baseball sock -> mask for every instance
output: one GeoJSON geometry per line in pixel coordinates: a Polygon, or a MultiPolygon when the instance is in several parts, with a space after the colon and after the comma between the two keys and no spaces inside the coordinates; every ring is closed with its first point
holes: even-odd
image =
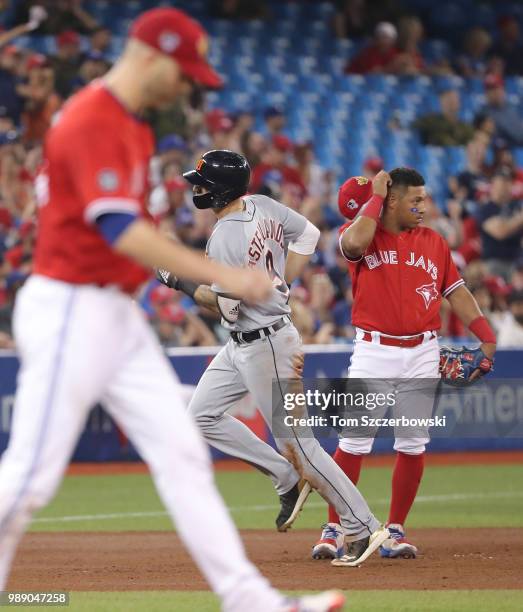
{"type": "MultiPolygon", "coordinates": [[[[339,446],[333,456],[335,462],[349,478],[354,485],[357,485],[360,475],[363,457],[363,455],[354,454],[344,451],[339,446]]],[[[332,505],[329,505],[328,514],[328,522],[333,523],[339,523],[339,517],[335,509],[332,505]]]]}
{"type": "Polygon", "coordinates": [[[397,452],[395,465],[392,478],[392,492],[389,519],[388,523],[404,524],[408,514],[414,502],[424,470],[424,453],[413,455],[397,452]]]}

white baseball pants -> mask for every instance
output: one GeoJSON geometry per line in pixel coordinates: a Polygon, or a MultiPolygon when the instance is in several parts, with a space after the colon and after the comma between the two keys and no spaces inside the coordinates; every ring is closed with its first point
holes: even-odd
{"type": "MultiPolygon", "coordinates": [[[[379,383],[384,379],[439,379],[439,347],[437,339],[432,338],[415,347],[407,348],[383,345],[376,342],[369,342],[357,339],[354,344],[354,348],[348,372],[348,377],[366,379],[377,378],[381,379],[379,383]]],[[[339,446],[342,450],[354,454],[370,454],[374,440],[374,437],[348,437],[340,436],[339,446]]],[[[426,445],[430,440],[428,436],[421,437],[395,437],[394,450],[409,454],[420,454],[424,452],[426,445]]],[[[424,416],[430,416],[434,398],[420,392],[419,397],[420,404],[416,407],[419,415],[424,416]]],[[[409,404],[414,396],[412,384],[407,386],[411,392],[407,394],[409,404]]],[[[399,407],[401,412],[401,403],[399,407]]]]}

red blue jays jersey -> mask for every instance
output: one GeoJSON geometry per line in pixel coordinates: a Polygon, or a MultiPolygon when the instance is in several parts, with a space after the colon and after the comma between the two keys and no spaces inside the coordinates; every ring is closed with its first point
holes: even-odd
{"type": "MultiPolygon", "coordinates": [[[[419,227],[396,234],[389,232],[379,223],[372,241],[359,261],[349,261],[353,295],[352,322],[354,326],[370,331],[376,331],[396,336],[413,335],[428,331],[437,330],[441,327],[440,312],[441,300],[464,283],[452,259],[448,244],[440,234],[426,227],[419,227]]],[[[350,222],[340,231],[341,235],[350,222]]]]}

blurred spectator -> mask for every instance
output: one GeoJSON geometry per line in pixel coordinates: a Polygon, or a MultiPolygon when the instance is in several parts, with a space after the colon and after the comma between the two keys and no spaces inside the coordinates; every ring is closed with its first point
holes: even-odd
{"type": "Polygon", "coordinates": [[[184,308],[181,302],[183,294],[172,290],[162,285],[158,285],[151,291],[150,298],[153,314],[151,318],[151,322],[162,343],[169,346],[210,346],[216,344],[216,339],[213,333],[197,315],[184,308]]]}
{"type": "Polygon", "coordinates": [[[513,289],[518,291],[523,290],[523,254],[515,263],[514,269],[511,276],[510,281],[510,285],[513,289]]]}
{"type": "Polygon", "coordinates": [[[352,59],[346,68],[346,72],[363,74],[370,73],[377,73],[386,72],[399,51],[396,46],[397,36],[397,30],[393,24],[386,22],[381,22],[376,26],[372,42],[367,46],[363,48],[357,56],[352,59]]]}
{"type": "Polygon", "coordinates": [[[404,13],[403,4],[402,0],[335,0],[336,10],[333,22],[333,28],[335,33],[338,38],[356,38],[370,35],[376,23],[383,21],[394,22],[404,13]]]}
{"type": "Polygon", "coordinates": [[[233,127],[233,121],[225,111],[221,109],[215,109],[208,112],[205,116],[206,127],[211,140],[208,149],[231,149],[231,143],[230,138],[233,127]]]}
{"type": "Polygon", "coordinates": [[[475,137],[481,136],[484,140],[487,147],[490,143],[490,142],[496,131],[496,126],[492,118],[488,114],[484,112],[479,112],[474,118],[473,123],[473,127],[475,131],[475,137]]]}
{"type": "Polygon", "coordinates": [[[98,26],[89,32],[89,45],[90,51],[100,54],[105,57],[108,52],[111,44],[111,33],[110,29],[103,26],[98,26]]]}
{"type": "Polygon", "coordinates": [[[150,180],[154,187],[170,177],[166,176],[167,167],[173,176],[182,174],[188,161],[188,157],[189,149],[184,139],[175,133],[164,136],[157,144],[156,153],[151,162],[150,171],[150,180]]]}
{"type": "Polygon", "coordinates": [[[185,139],[189,137],[188,120],[184,107],[181,102],[177,102],[165,108],[157,109],[148,109],[145,113],[145,118],[151,126],[154,132],[156,140],[159,141],[170,134],[175,133],[185,139]]]}
{"type": "Polygon", "coordinates": [[[488,167],[488,175],[492,176],[499,172],[507,171],[513,178],[511,195],[513,199],[523,199],[523,169],[517,167],[512,152],[504,139],[496,138],[493,143],[492,150],[492,162],[488,167]]]}
{"type": "Polygon", "coordinates": [[[460,102],[459,93],[454,89],[448,89],[440,92],[439,99],[441,112],[423,116],[413,123],[413,127],[419,131],[422,142],[427,145],[444,146],[456,146],[466,144],[472,137],[474,132],[473,127],[469,124],[459,120],[460,102]]]}
{"type": "Polygon", "coordinates": [[[293,323],[296,327],[301,337],[304,344],[327,344],[333,342],[333,337],[334,325],[330,322],[318,324],[315,320],[313,312],[304,301],[302,297],[297,298],[295,290],[289,301],[291,308],[291,316],[293,323]]]}
{"type": "Polygon", "coordinates": [[[399,51],[391,63],[389,68],[390,72],[399,75],[416,75],[424,72],[425,66],[419,47],[424,35],[423,25],[420,19],[415,16],[405,16],[400,19],[398,23],[398,37],[397,46],[399,51]]]}
{"type": "Polygon", "coordinates": [[[476,133],[466,148],[466,167],[457,176],[449,178],[449,188],[453,197],[464,204],[466,208],[470,213],[474,213],[477,207],[477,203],[487,197],[489,192],[489,185],[487,176],[488,170],[486,164],[487,144],[484,138],[479,137],[476,133]]]}
{"type": "Polygon", "coordinates": [[[65,99],[72,93],[74,85],[82,59],[82,55],[80,49],[80,37],[74,30],[67,30],[56,36],[57,54],[51,57],[51,65],[54,70],[56,82],[56,90],[61,97],[65,99]]]}
{"type": "Polygon", "coordinates": [[[290,184],[298,188],[301,198],[305,195],[306,189],[302,179],[297,169],[289,164],[288,160],[292,153],[294,148],[293,143],[286,137],[282,135],[274,135],[267,151],[262,157],[262,161],[253,169],[250,188],[252,192],[261,193],[265,193],[273,197],[277,197],[277,191],[280,186],[284,184],[290,184]]]}
{"type": "Polygon", "coordinates": [[[190,242],[188,229],[193,225],[193,209],[189,209],[186,205],[186,194],[188,190],[188,184],[183,177],[178,175],[167,179],[152,192],[150,200],[149,210],[161,228],[169,235],[176,235],[182,242],[190,242]]]}
{"type": "Polygon", "coordinates": [[[249,109],[243,109],[235,113],[231,118],[233,122],[233,127],[229,136],[229,142],[231,150],[239,152],[245,155],[245,147],[253,128],[254,122],[254,115],[249,109]]]}
{"type": "Polygon", "coordinates": [[[281,134],[286,126],[286,119],[284,110],[282,108],[275,106],[271,106],[266,109],[264,113],[265,125],[267,133],[271,137],[277,134],[281,134]]]}
{"type": "Polygon", "coordinates": [[[477,219],[481,234],[482,244],[482,256],[491,274],[502,276],[507,281],[509,277],[514,263],[521,254],[521,240],[523,236],[523,207],[521,201],[514,201],[511,196],[512,184],[512,177],[509,172],[503,171],[495,175],[492,180],[490,201],[479,209],[477,219]]]}
{"type": "Polygon", "coordinates": [[[485,77],[484,84],[487,103],[481,111],[493,120],[496,127],[496,135],[505,139],[510,146],[523,146],[523,120],[520,116],[517,109],[507,101],[503,79],[498,75],[494,74],[490,74],[485,77]]]}
{"type": "Polygon", "coordinates": [[[325,170],[317,163],[314,152],[314,147],[312,141],[309,141],[295,144],[294,155],[296,162],[296,167],[309,196],[315,198],[322,204],[328,196],[328,193],[325,174],[325,170]]]}
{"type": "Polygon", "coordinates": [[[384,166],[383,161],[380,157],[376,156],[371,156],[365,160],[363,167],[363,176],[371,180],[382,170],[384,166]]]}
{"type": "Polygon", "coordinates": [[[504,64],[504,73],[509,76],[512,75],[519,75],[523,74],[523,67],[522,63],[523,51],[523,41],[521,38],[521,33],[518,20],[513,16],[503,16],[498,21],[498,39],[492,50],[492,55],[501,58],[504,64]]]}
{"type": "Polygon", "coordinates": [[[498,329],[497,340],[498,347],[502,348],[506,347],[523,348],[523,290],[519,289],[512,292],[509,297],[509,311],[504,313],[501,323],[498,329]]]}
{"type": "Polygon", "coordinates": [[[29,58],[27,67],[28,73],[27,83],[19,86],[18,90],[26,100],[23,115],[23,123],[24,127],[23,138],[25,143],[38,143],[42,141],[51,124],[53,116],[59,109],[62,102],[60,97],[55,90],[54,74],[45,56],[37,54],[29,58]]]}
{"type": "Polygon", "coordinates": [[[17,87],[19,80],[16,73],[19,62],[23,61],[23,54],[14,45],[0,50],[0,114],[6,121],[9,117],[12,121],[11,128],[20,125],[22,112],[24,107],[24,99],[18,92],[17,87]]]}
{"type": "Polygon", "coordinates": [[[448,215],[444,215],[433,199],[429,192],[427,193],[426,204],[426,212],[424,218],[424,224],[443,236],[449,245],[451,251],[455,251],[462,242],[463,234],[463,230],[460,209],[454,210],[448,215]]]}
{"type": "Polygon", "coordinates": [[[268,17],[269,13],[265,0],[210,0],[209,9],[212,17],[220,19],[248,20],[249,19],[264,19],[268,17]]]}
{"type": "Polygon", "coordinates": [[[463,49],[463,53],[457,58],[457,67],[459,74],[466,78],[473,77],[483,78],[487,70],[487,53],[492,44],[492,39],[488,32],[484,29],[480,27],[474,27],[466,33],[463,49]]]}
{"type": "Polygon", "coordinates": [[[336,0],[336,11],[333,25],[335,33],[338,38],[351,38],[364,36],[368,33],[369,19],[365,0],[336,0]]]}
{"type": "MultiPolygon", "coordinates": [[[[7,45],[13,40],[18,37],[38,29],[42,22],[45,22],[48,15],[46,10],[42,6],[34,5],[30,10],[27,16],[27,22],[23,22],[8,31],[0,32],[0,48],[1,48],[7,45]]],[[[0,11],[3,9],[0,5],[0,11]]]]}
{"type": "Polygon", "coordinates": [[[260,163],[268,148],[268,144],[264,137],[259,132],[246,132],[242,142],[242,150],[244,155],[247,159],[252,169],[260,163]]]}
{"type": "Polygon", "coordinates": [[[95,79],[101,77],[109,70],[110,66],[100,51],[89,51],[84,57],[82,62],[78,70],[78,75],[72,82],[74,91],[83,87],[95,79]]]}
{"type": "Polygon", "coordinates": [[[59,34],[65,30],[73,30],[82,33],[87,33],[99,26],[97,21],[88,13],[82,8],[82,0],[17,0],[15,7],[15,14],[14,21],[16,24],[25,23],[30,20],[31,9],[35,6],[41,6],[46,9],[48,17],[38,29],[38,33],[53,35],[59,34]]]}

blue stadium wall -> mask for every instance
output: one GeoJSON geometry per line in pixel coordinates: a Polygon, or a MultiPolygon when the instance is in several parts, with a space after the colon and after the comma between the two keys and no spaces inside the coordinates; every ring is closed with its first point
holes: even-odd
{"type": "MultiPolygon", "coordinates": [[[[77,446],[73,459],[79,461],[92,461],[135,460],[139,458],[133,448],[102,409],[97,406],[93,411],[77,446]]],[[[330,347],[307,346],[304,375],[308,378],[329,377],[333,378],[345,376],[350,355],[350,347],[337,345],[330,347]]],[[[8,442],[16,381],[19,364],[15,354],[5,351],[0,354],[0,454],[4,450],[8,442]]],[[[169,349],[168,355],[182,383],[186,385],[195,385],[215,353],[217,349],[169,349]]],[[[501,438],[446,438],[434,439],[429,446],[429,451],[455,451],[480,450],[523,449],[523,438],[501,438]]],[[[501,350],[497,352],[495,372],[490,375],[496,378],[521,379],[523,385],[523,350],[501,350]]],[[[261,436],[272,442],[270,435],[260,417],[252,418],[245,419],[261,436]]],[[[377,439],[373,451],[378,453],[389,452],[392,448],[392,439],[377,439]]],[[[331,453],[336,445],[336,438],[327,438],[321,442],[331,453]]],[[[516,413],[523,416],[523,406],[516,406],[516,413]]],[[[213,457],[219,458],[224,456],[213,451],[213,457]]]]}

